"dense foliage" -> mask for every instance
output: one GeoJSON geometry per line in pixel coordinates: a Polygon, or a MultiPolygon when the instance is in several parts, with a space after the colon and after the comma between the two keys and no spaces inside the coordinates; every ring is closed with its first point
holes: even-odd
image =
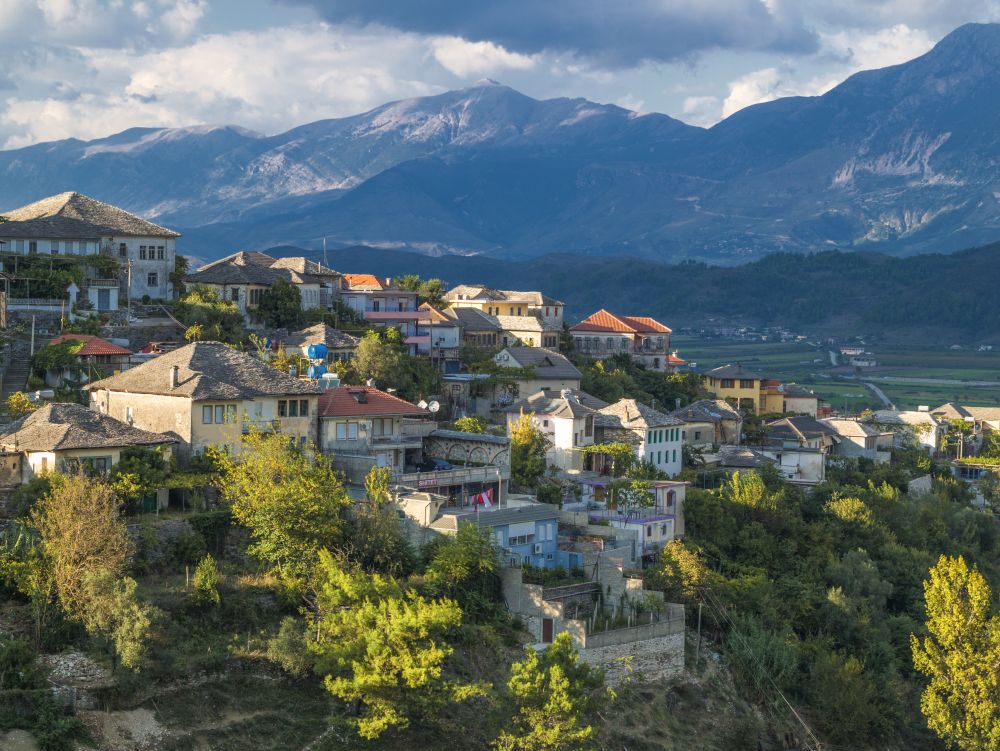
{"type": "Polygon", "coordinates": [[[687,540],[667,546],[659,566],[647,573],[647,584],[664,589],[669,599],[708,605],[709,629],[723,635],[727,655],[745,690],[768,702],[777,701],[777,689],[798,703],[817,733],[831,743],[855,747],[903,740],[912,743],[925,741],[919,698],[923,684],[910,659],[910,634],[924,634],[922,580],[939,555],[964,555],[996,581],[1000,534],[994,519],[969,507],[962,493],[947,480],[936,481],[933,494],[906,495],[906,481],[918,467],[906,468],[898,455],[893,467],[851,463],[831,473],[835,479],[807,494],[776,479],[743,472],[718,491],[689,490],[686,505],[687,540]]]}
{"type": "Polygon", "coordinates": [[[182,297],[173,304],[173,316],[191,330],[196,330],[198,334],[189,336],[189,340],[220,341],[230,343],[241,343],[245,335],[244,319],[236,303],[220,299],[217,293],[207,286],[195,285],[182,297]]]}

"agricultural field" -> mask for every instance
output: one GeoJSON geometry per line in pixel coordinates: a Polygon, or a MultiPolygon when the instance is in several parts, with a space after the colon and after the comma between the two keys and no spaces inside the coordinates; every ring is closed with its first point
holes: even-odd
{"type": "Polygon", "coordinates": [[[899,408],[915,408],[920,405],[937,406],[948,401],[977,406],[1000,406],[1000,352],[980,352],[968,350],[951,350],[943,346],[908,347],[901,345],[871,345],[870,349],[878,363],[877,368],[857,369],[848,366],[832,367],[826,347],[818,348],[805,342],[746,342],[678,335],[671,338],[671,344],[685,360],[696,363],[700,372],[728,363],[738,363],[765,376],[788,382],[795,382],[812,389],[835,408],[852,412],[880,406],[880,401],[864,382],[875,383],[899,408]]]}

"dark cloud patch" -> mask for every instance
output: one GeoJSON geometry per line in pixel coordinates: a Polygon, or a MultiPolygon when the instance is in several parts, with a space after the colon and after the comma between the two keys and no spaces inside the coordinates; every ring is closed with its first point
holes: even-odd
{"type": "Polygon", "coordinates": [[[327,22],[364,25],[377,24],[415,33],[456,35],[471,41],[492,41],[509,50],[528,54],[548,50],[572,53],[609,67],[629,67],[644,61],[676,61],[710,49],[763,50],[805,54],[818,48],[815,34],[802,23],[797,13],[783,10],[779,4],[773,12],[760,0],[503,0],[325,0],[283,0],[291,4],[312,6],[327,22]]]}

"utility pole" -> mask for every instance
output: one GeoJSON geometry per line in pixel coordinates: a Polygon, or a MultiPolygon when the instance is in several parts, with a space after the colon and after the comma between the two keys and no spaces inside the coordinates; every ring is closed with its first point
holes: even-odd
{"type": "Polygon", "coordinates": [[[36,317],[33,313],[32,318],[30,338],[30,355],[33,356],[35,352],[35,327],[36,317]]]}

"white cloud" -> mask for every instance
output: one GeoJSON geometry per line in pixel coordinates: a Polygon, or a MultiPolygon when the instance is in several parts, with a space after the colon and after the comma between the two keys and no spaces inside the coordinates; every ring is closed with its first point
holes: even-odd
{"type": "Polygon", "coordinates": [[[682,120],[691,124],[707,127],[718,121],[721,117],[722,106],[717,96],[689,96],[684,99],[682,107],[682,120]]]}
{"type": "Polygon", "coordinates": [[[832,34],[822,35],[823,47],[850,60],[852,72],[865,69],[881,68],[907,61],[925,53],[933,46],[934,42],[924,30],[911,28],[905,24],[896,25],[869,33],[840,31],[832,34]]]}
{"type": "Polygon", "coordinates": [[[178,38],[185,38],[194,32],[205,11],[206,4],[204,0],[161,0],[161,4],[167,8],[161,19],[163,27],[178,38]]]}
{"type": "Polygon", "coordinates": [[[432,39],[431,44],[434,58],[446,69],[457,76],[462,77],[492,73],[507,69],[524,70],[534,67],[536,60],[536,56],[510,52],[501,46],[488,41],[470,42],[459,37],[446,36],[432,39]]]}
{"type": "Polygon", "coordinates": [[[782,75],[775,66],[754,71],[738,78],[729,84],[729,92],[723,102],[722,115],[726,117],[748,106],[776,99],[781,96],[787,95],[787,86],[782,80],[782,75]]]}

